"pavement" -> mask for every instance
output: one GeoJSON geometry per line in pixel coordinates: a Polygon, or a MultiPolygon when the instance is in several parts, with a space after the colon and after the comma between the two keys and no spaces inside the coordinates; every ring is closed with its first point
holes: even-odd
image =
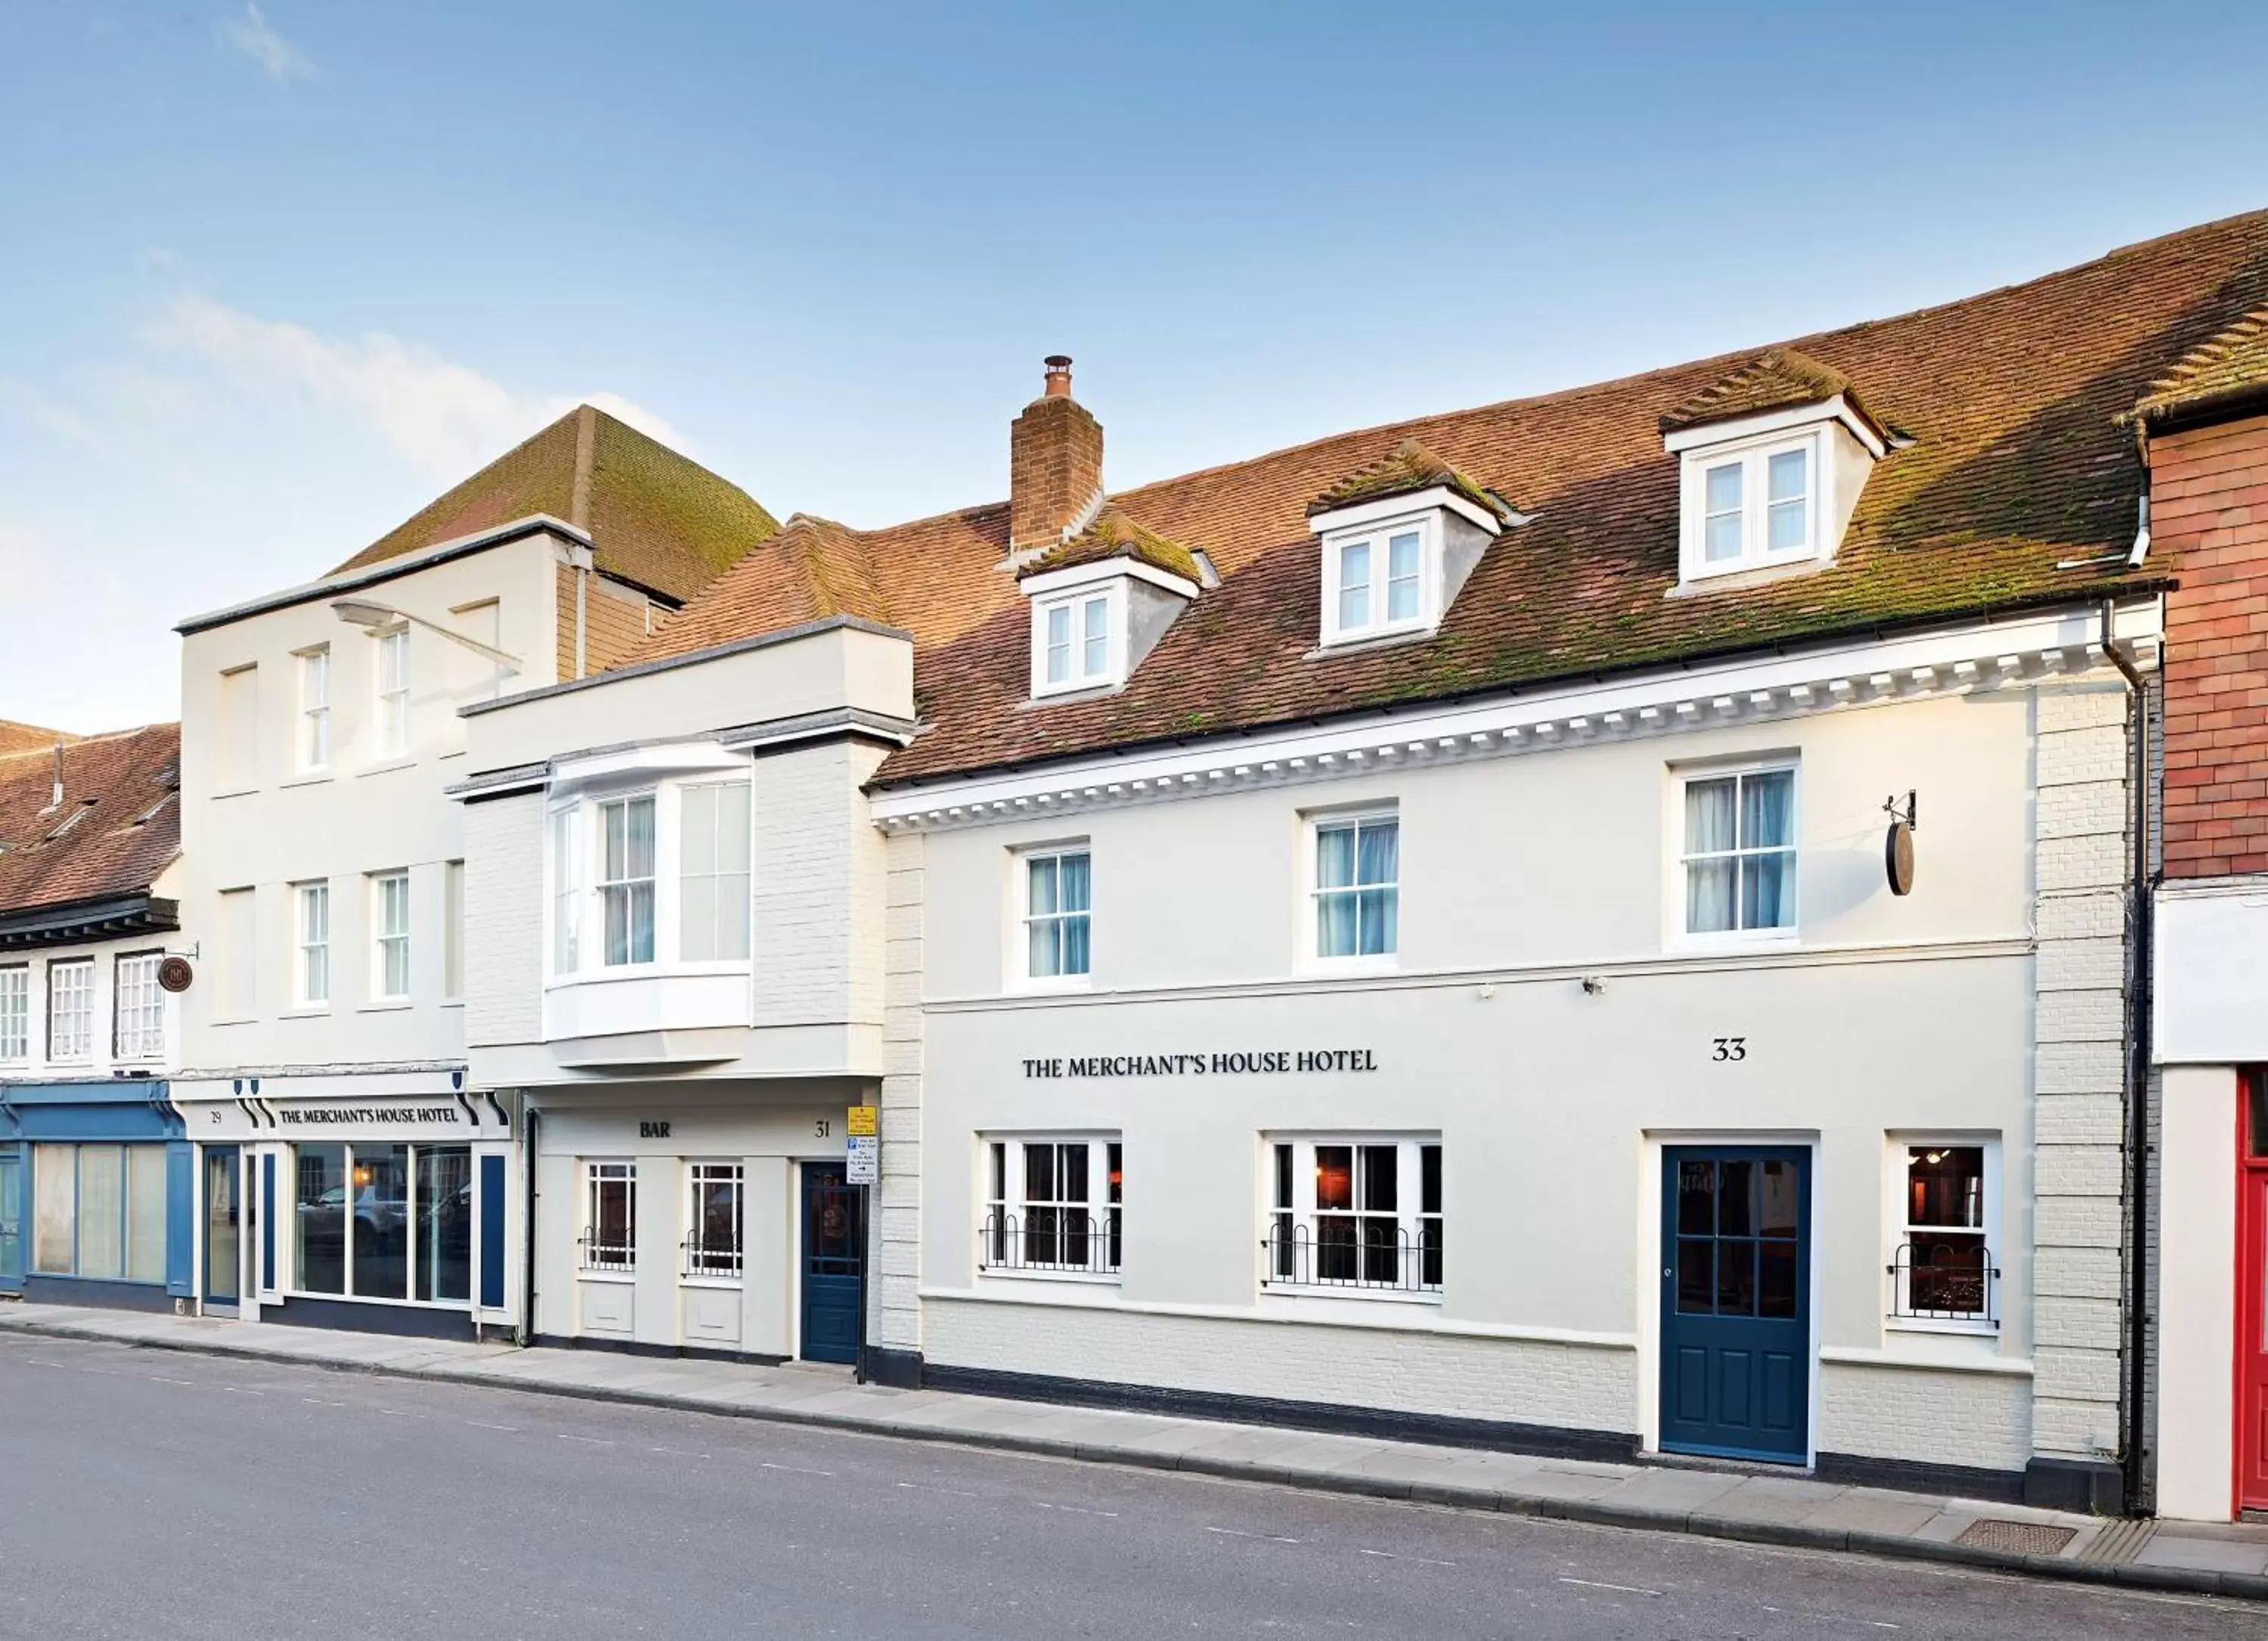
{"type": "Polygon", "coordinates": [[[1823,1483],[1799,1475],[1667,1463],[1598,1463],[920,1390],[854,1386],[847,1371],[802,1364],[765,1368],[711,1361],[423,1340],[224,1320],[14,1303],[0,1306],[0,1335],[33,1335],[603,1402],[1210,1477],[1331,1494],[1818,1551],[1843,1552],[2159,1593],[2268,1600],[2268,1526],[2108,1519],[1955,1497],[1823,1483]]]}

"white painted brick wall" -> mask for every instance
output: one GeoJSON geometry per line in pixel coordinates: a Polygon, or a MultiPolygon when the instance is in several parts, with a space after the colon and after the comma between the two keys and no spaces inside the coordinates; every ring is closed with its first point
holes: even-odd
{"type": "Polygon", "coordinates": [[[464,959],[465,1030],[468,1046],[485,1046],[541,1041],[543,955],[543,801],[540,795],[529,794],[465,805],[464,959]]]}
{"type": "Polygon", "coordinates": [[[2098,1459],[2117,1427],[2124,1263],[2123,1040],[2128,815],[2127,696],[2116,680],[2043,686],[2033,693],[2036,740],[2036,933],[2033,1327],[2036,1377],[2030,1390],[2030,1444],[2040,1454],[2098,1459]]]}
{"type": "Polygon", "coordinates": [[[2028,1380],[2018,1378],[1831,1362],[1822,1364],[1817,1442],[1821,1452],[2014,1471],[2022,1469],[2031,1453],[2032,1391],[2028,1380]]]}
{"type": "Polygon", "coordinates": [[[755,1022],[759,1027],[851,1021],[878,1024],[882,1015],[882,839],[864,820],[866,807],[858,788],[876,761],[873,750],[839,742],[760,758],[755,763],[752,819],[755,837],[755,1022]]]}
{"type": "Polygon", "coordinates": [[[1066,1378],[1581,1430],[1631,1432],[1637,1405],[1637,1357],[1635,1349],[1281,1322],[932,1298],[927,1303],[927,1360],[940,1364],[1066,1378]]]}

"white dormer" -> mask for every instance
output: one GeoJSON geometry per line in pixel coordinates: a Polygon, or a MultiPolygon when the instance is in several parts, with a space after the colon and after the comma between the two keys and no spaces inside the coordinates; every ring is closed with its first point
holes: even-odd
{"type": "Polygon", "coordinates": [[[1742,369],[1686,410],[1664,418],[1664,448],[1681,459],[1680,583],[1684,587],[1735,574],[1832,563],[1874,462],[1889,452],[1889,439],[1840,377],[1798,354],[1770,354],[1742,369]]]}
{"type": "Polygon", "coordinates": [[[1030,694],[1035,700],[1118,689],[1176,617],[1200,593],[1199,569],[1190,555],[1107,508],[1085,531],[1028,566],[1019,581],[1030,610],[1030,694]]]}
{"type": "Polygon", "coordinates": [[[1491,498],[1413,442],[1405,444],[1386,461],[1353,476],[1310,507],[1308,519],[1322,544],[1320,644],[1326,648],[1433,632],[1487,545],[1500,533],[1508,515],[1491,498]]]}

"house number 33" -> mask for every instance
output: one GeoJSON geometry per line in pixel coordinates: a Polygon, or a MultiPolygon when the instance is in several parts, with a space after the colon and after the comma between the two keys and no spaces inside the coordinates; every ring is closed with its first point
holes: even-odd
{"type": "Polygon", "coordinates": [[[1746,1041],[1745,1037],[1719,1037],[1712,1039],[1712,1061],[1721,1062],[1745,1061],[1747,1056],[1746,1041]]]}

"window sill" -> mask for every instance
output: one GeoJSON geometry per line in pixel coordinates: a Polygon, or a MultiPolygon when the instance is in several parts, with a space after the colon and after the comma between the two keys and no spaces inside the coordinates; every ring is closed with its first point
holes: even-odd
{"type": "Polygon", "coordinates": [[[1005,989],[1009,995],[1035,995],[1087,993],[1094,989],[1091,973],[1071,976],[1012,979],[1005,989]]]}
{"type": "Polygon", "coordinates": [[[439,1006],[443,1008],[453,1008],[460,1009],[465,1006],[465,999],[460,995],[456,997],[446,997],[440,1001],[439,1006]]]}
{"type": "Polygon", "coordinates": [[[1309,661],[1354,654],[1431,639],[1439,634],[1438,621],[1368,631],[1359,634],[1320,639],[1301,658],[1309,661]]]}
{"type": "Polygon", "coordinates": [[[1756,562],[1738,563],[1724,569],[1688,571],[1664,595],[1671,599],[1693,597],[1712,593],[1739,591],[1819,573],[1833,567],[1834,560],[1810,550],[1801,553],[1756,562]]]}
{"type": "MultiPolygon", "coordinates": [[[[465,1312],[472,1308],[470,1300],[428,1300],[296,1290],[281,1291],[282,1301],[314,1300],[372,1305],[387,1305],[446,1312],[465,1312]]],[[[263,1301],[272,1301],[277,1296],[272,1290],[262,1293],[263,1301]]]]}
{"type": "Polygon", "coordinates": [[[1438,1308],[1443,1301],[1440,1290],[1412,1292],[1347,1285],[1263,1282],[1260,1289],[1263,1296],[1300,1300],[1318,1299],[1359,1302],[1364,1304],[1412,1305],[1438,1308]]]}
{"type": "Polygon", "coordinates": [[[1101,1273],[1064,1269],[1027,1268],[1013,1269],[980,1267],[978,1274],[981,1282],[1028,1282],[1044,1283],[1069,1283],[1089,1287],[1117,1288],[1123,1285],[1123,1275],[1116,1272],[1101,1273]]]}
{"type": "Polygon", "coordinates": [[[254,1024],[258,1016],[238,1016],[223,1018],[217,1018],[207,1023],[213,1027],[244,1025],[254,1024]]]}
{"type": "Polygon", "coordinates": [[[285,789],[328,783],[335,778],[329,769],[323,770],[305,772],[278,783],[279,788],[285,789]]]}
{"type": "Polygon", "coordinates": [[[543,984],[546,991],[622,981],[643,979],[723,978],[749,978],[752,973],[752,957],[725,960],[670,964],[659,961],[617,965],[547,977],[543,984]]]}
{"type": "Polygon", "coordinates": [[[1798,949],[1802,943],[1797,928],[1674,934],[1665,940],[1664,950],[1668,955],[1686,955],[1798,949]]]}
{"type": "Polygon", "coordinates": [[[239,787],[215,792],[208,795],[214,801],[253,795],[260,789],[255,787],[239,787]]]}
{"type": "Polygon", "coordinates": [[[744,1288],[744,1278],[739,1277],[681,1275],[678,1282],[681,1288],[710,1290],[741,1291],[744,1288]]]}
{"type": "Polygon", "coordinates": [[[1988,1321],[1912,1318],[1886,1318],[1884,1324],[1885,1332],[1890,1334],[1977,1338],[1998,1341],[2001,1329],[1988,1321]]]}
{"type": "Polygon", "coordinates": [[[1124,679],[1107,678],[1099,680],[1045,687],[1035,687],[1024,705],[1029,706],[1102,699],[1123,691],[1125,684],[1124,679]]]}
{"type": "Polygon", "coordinates": [[[381,1013],[404,1011],[414,1007],[413,1000],[407,997],[374,1000],[357,1006],[356,1013],[381,1013]]]}
{"type": "Polygon", "coordinates": [[[637,1278],[634,1270],[578,1268],[576,1274],[578,1281],[627,1285],[635,1283],[637,1278]]]}
{"type": "Polygon", "coordinates": [[[389,758],[366,766],[356,772],[357,779],[395,772],[414,767],[416,760],[408,756],[389,758]]]}
{"type": "Polygon", "coordinates": [[[1398,956],[1392,954],[1349,957],[1310,957],[1298,971],[1302,977],[1320,979],[1372,977],[1399,972],[1398,956]]]}
{"type": "Polygon", "coordinates": [[[278,1017],[285,1019],[306,1019],[327,1017],[333,1012],[328,1004],[303,1004],[286,1010],[278,1017]]]}

